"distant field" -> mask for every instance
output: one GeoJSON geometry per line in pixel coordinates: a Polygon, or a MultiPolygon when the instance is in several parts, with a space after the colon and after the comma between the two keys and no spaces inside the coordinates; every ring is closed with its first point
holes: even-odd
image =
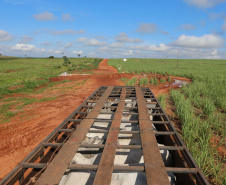
{"type": "Polygon", "coordinates": [[[5,94],[8,94],[14,92],[28,91],[45,84],[49,82],[49,78],[56,76],[66,71],[70,73],[72,71],[76,71],[87,70],[97,68],[100,61],[99,59],[87,58],[69,58],[71,64],[67,66],[63,65],[63,58],[55,58],[51,59],[47,58],[21,58],[5,57],[1,56],[0,59],[0,97],[5,94]]]}
{"type": "MultiPolygon", "coordinates": [[[[226,118],[225,114],[226,110],[226,60],[210,60],[200,59],[194,60],[178,59],[180,60],[172,59],[129,59],[125,62],[120,59],[109,59],[108,64],[117,68],[119,72],[132,73],[157,73],[190,78],[193,82],[189,85],[184,87],[179,90],[171,90],[171,98],[175,103],[177,110],[177,114],[181,121],[183,138],[192,154],[205,174],[214,184],[226,184],[225,165],[225,156],[219,156],[216,149],[219,146],[225,149],[226,123],[226,118]],[[212,142],[217,138],[218,140],[218,144],[216,148],[214,148],[212,142]]],[[[149,79],[150,83],[154,79],[149,79]]]]}
{"type": "Polygon", "coordinates": [[[70,64],[64,64],[64,58],[55,58],[51,59],[47,58],[22,58],[8,57],[0,56],[0,123],[5,123],[11,121],[11,118],[21,112],[25,106],[36,102],[51,101],[57,97],[46,98],[46,97],[40,99],[28,97],[21,97],[13,96],[8,98],[5,96],[14,93],[21,93],[26,94],[31,93],[39,93],[43,92],[46,88],[51,87],[60,83],[69,82],[67,80],[60,82],[50,82],[49,78],[57,76],[63,72],[68,71],[66,72],[71,73],[77,71],[89,70],[97,68],[99,63],[102,59],[86,58],[69,58],[70,64]],[[36,88],[42,86],[42,88],[36,90],[36,88]]]}

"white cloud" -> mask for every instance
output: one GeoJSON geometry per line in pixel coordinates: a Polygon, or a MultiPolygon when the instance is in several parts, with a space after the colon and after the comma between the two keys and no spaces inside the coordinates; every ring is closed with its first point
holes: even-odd
{"type": "Polygon", "coordinates": [[[1,30],[0,31],[0,41],[8,41],[12,39],[13,38],[11,34],[10,35],[7,31],[1,30]]]}
{"type": "Polygon", "coordinates": [[[144,42],[142,40],[137,38],[133,39],[134,38],[129,38],[127,34],[123,32],[121,33],[115,37],[117,42],[133,43],[137,43],[144,42]]]}
{"type": "Polygon", "coordinates": [[[49,46],[53,44],[47,41],[44,42],[40,44],[43,44],[41,45],[48,46],[49,46]]]}
{"type": "Polygon", "coordinates": [[[199,26],[204,27],[206,25],[206,21],[205,20],[201,20],[199,23],[199,26]]]}
{"type": "Polygon", "coordinates": [[[88,46],[103,46],[107,44],[105,41],[102,42],[96,39],[89,39],[85,44],[88,46]]]}
{"type": "Polygon", "coordinates": [[[11,47],[12,50],[23,51],[32,51],[39,52],[43,52],[46,50],[44,49],[37,48],[33,45],[27,44],[17,44],[11,47]]]}
{"type": "Polygon", "coordinates": [[[62,14],[61,17],[63,21],[73,21],[75,19],[69,14],[62,14]]]}
{"type": "Polygon", "coordinates": [[[226,19],[226,13],[211,13],[209,14],[211,19],[213,20],[218,19],[226,19]]]}
{"type": "Polygon", "coordinates": [[[168,46],[164,44],[159,44],[161,45],[144,45],[130,46],[127,48],[131,49],[144,50],[155,51],[159,51],[157,52],[161,51],[165,51],[169,50],[169,46],[168,46]]]}
{"type": "Polygon", "coordinates": [[[82,34],[86,32],[86,31],[82,29],[77,31],[76,30],[68,29],[57,31],[59,30],[51,30],[47,29],[47,33],[48,32],[53,35],[59,35],[72,34],[70,35],[82,34]]]}
{"type": "Polygon", "coordinates": [[[67,43],[64,45],[64,48],[68,48],[72,46],[74,44],[71,42],[67,43]]]}
{"type": "Polygon", "coordinates": [[[56,17],[52,14],[54,13],[48,12],[42,12],[44,13],[40,13],[32,16],[37,20],[42,21],[47,21],[56,20],[56,17]]]}
{"type": "Polygon", "coordinates": [[[225,31],[226,31],[226,20],[225,20],[222,26],[222,30],[225,31]]]}
{"type": "Polygon", "coordinates": [[[88,41],[89,39],[85,37],[81,37],[77,39],[77,42],[82,43],[88,41]]]}
{"type": "Polygon", "coordinates": [[[184,35],[179,36],[177,40],[173,42],[173,45],[184,47],[199,48],[218,48],[222,46],[223,44],[223,39],[221,37],[211,34],[207,34],[199,37],[195,36],[190,36],[186,35],[182,34],[184,35]]]}
{"type": "Polygon", "coordinates": [[[221,3],[226,2],[226,0],[184,0],[184,2],[188,3],[188,4],[196,6],[200,8],[210,8],[216,5],[217,4],[221,3]]]}
{"type": "Polygon", "coordinates": [[[116,43],[112,43],[108,46],[114,48],[119,48],[124,46],[125,44],[122,42],[114,42],[116,43]]]}
{"type": "Polygon", "coordinates": [[[64,54],[64,49],[62,48],[58,50],[49,50],[52,52],[56,54],[64,54]]]}
{"type": "Polygon", "coordinates": [[[133,50],[127,50],[123,52],[122,55],[127,55],[125,56],[132,55],[133,55],[133,50]]]}
{"type": "Polygon", "coordinates": [[[80,54],[80,55],[84,52],[82,51],[72,51],[73,54],[80,54]]]}
{"type": "Polygon", "coordinates": [[[151,34],[155,32],[156,32],[157,28],[157,25],[153,23],[141,23],[137,29],[136,28],[136,32],[138,32],[142,34],[151,34]]]}
{"type": "Polygon", "coordinates": [[[104,41],[99,41],[99,40],[94,38],[92,39],[84,37],[81,37],[77,39],[77,42],[80,43],[85,43],[85,45],[90,46],[103,46],[108,44],[104,41]]]}
{"type": "Polygon", "coordinates": [[[35,49],[35,46],[34,45],[24,44],[17,44],[10,49],[14,50],[27,51],[31,51],[35,49]]]}
{"type": "Polygon", "coordinates": [[[191,24],[182,24],[180,27],[180,29],[187,31],[196,29],[196,26],[191,24]]]}
{"type": "Polygon", "coordinates": [[[30,43],[33,39],[34,38],[26,35],[24,35],[23,37],[22,35],[20,42],[19,43],[25,44],[30,43]]]}
{"type": "Polygon", "coordinates": [[[159,32],[165,35],[169,35],[169,33],[165,31],[161,30],[159,32]]]}

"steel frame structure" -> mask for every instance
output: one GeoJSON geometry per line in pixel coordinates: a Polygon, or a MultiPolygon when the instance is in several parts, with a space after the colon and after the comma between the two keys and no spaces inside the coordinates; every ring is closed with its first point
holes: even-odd
{"type": "Polygon", "coordinates": [[[170,184],[166,174],[170,172],[175,174],[177,180],[177,184],[185,184],[190,185],[195,184],[200,185],[209,184],[206,178],[185,145],[178,133],[160,105],[157,99],[149,88],[145,87],[115,86],[101,86],[91,95],[67,118],[48,136],[26,157],[0,182],[1,185],[5,185],[20,184],[18,185],[31,184],[41,185],[46,184],[58,184],[66,170],[94,170],[96,174],[93,184],[111,184],[112,173],[117,172],[145,172],[147,181],[147,184],[170,184]],[[117,149],[135,149],[142,150],[144,159],[144,166],[114,166],[114,160],[117,149]],[[87,148],[95,148],[102,152],[102,156],[99,165],[70,164],[71,160],[80,147],[87,148]],[[118,145],[117,142],[120,134],[139,134],[141,138],[141,144],[137,145],[118,145]],[[81,144],[87,133],[104,133],[106,137],[104,144],[81,144]],[[173,166],[165,167],[159,150],[169,150],[173,157],[173,166]],[[140,131],[124,131],[120,130],[120,124],[124,122],[137,124],[140,131]],[[92,130],[90,129],[95,121],[102,122],[108,122],[110,125],[109,129],[101,129],[92,130]],[[123,115],[136,115],[138,118],[134,120],[126,121],[121,120],[123,115]],[[131,107],[125,107],[125,99],[129,99],[136,101],[136,105],[131,107]],[[107,114],[111,115],[112,119],[98,119],[99,114],[107,114]],[[124,113],[123,110],[133,110],[133,113],[124,113]],[[152,108],[147,107],[148,104],[153,104],[152,108]],[[163,146],[158,146],[157,142],[165,145],[163,146]],[[154,131],[153,124],[158,131],[154,131]],[[154,117],[150,121],[150,115],[154,117]]]}

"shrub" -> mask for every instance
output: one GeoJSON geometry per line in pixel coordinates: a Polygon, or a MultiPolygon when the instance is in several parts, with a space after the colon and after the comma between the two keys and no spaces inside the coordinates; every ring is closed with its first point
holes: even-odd
{"type": "Polygon", "coordinates": [[[61,66],[59,65],[57,65],[53,67],[57,68],[61,68],[61,66]]]}
{"type": "Polygon", "coordinates": [[[54,58],[54,56],[49,56],[49,58],[54,58]]]}
{"type": "Polygon", "coordinates": [[[70,63],[71,65],[71,63],[67,57],[65,56],[63,56],[64,61],[63,65],[66,66],[68,66],[70,63]]]}

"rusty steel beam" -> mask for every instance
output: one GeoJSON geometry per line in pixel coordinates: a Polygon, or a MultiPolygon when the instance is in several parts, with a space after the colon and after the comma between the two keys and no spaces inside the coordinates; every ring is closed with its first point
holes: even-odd
{"type": "MultiPolygon", "coordinates": [[[[198,172],[197,168],[180,168],[170,167],[166,167],[166,171],[169,173],[184,173],[195,174],[198,172]]],[[[96,170],[99,168],[98,165],[94,165],[78,164],[70,164],[67,169],[80,170],[96,170]]],[[[113,166],[113,170],[116,171],[144,171],[144,166],[113,166]]],[[[24,162],[19,164],[24,168],[27,168],[40,169],[44,168],[48,165],[45,163],[30,163],[24,162]]]]}
{"type": "Polygon", "coordinates": [[[135,87],[136,91],[138,108],[139,116],[139,122],[141,137],[143,152],[147,182],[148,185],[152,185],[155,184],[155,185],[170,184],[168,178],[167,172],[164,165],[158,146],[156,138],[153,129],[148,112],[145,99],[142,91],[140,87],[135,87]]]}
{"type": "Polygon", "coordinates": [[[58,184],[69,165],[71,160],[75,154],[86,135],[89,129],[95,120],[91,118],[96,118],[104,105],[111,92],[113,88],[112,86],[111,86],[107,88],[107,89],[101,97],[97,103],[92,111],[88,113],[87,118],[86,116],[87,119],[82,120],[79,127],[74,132],[69,139],[63,146],[62,148],[56,156],[49,165],[45,171],[40,177],[37,182],[36,185],[52,184],[58,184]]]}
{"type": "MultiPolygon", "coordinates": [[[[113,166],[113,170],[116,171],[128,171],[128,172],[130,171],[135,172],[133,171],[138,172],[143,172],[144,170],[144,166],[113,166]]],[[[76,164],[70,164],[68,168],[68,169],[77,170],[96,170],[100,169],[98,167],[98,165],[92,165],[76,164]]],[[[94,183],[95,185],[95,180],[94,183]]],[[[112,176],[112,173],[111,174],[112,176]]]]}
{"type": "Polygon", "coordinates": [[[94,181],[94,185],[110,185],[111,183],[112,174],[113,170],[115,156],[116,152],[118,137],[120,129],[121,119],[122,119],[123,111],[125,104],[126,90],[125,86],[122,90],[120,98],[117,109],[114,116],[108,135],[104,149],[98,168],[94,181]]]}

